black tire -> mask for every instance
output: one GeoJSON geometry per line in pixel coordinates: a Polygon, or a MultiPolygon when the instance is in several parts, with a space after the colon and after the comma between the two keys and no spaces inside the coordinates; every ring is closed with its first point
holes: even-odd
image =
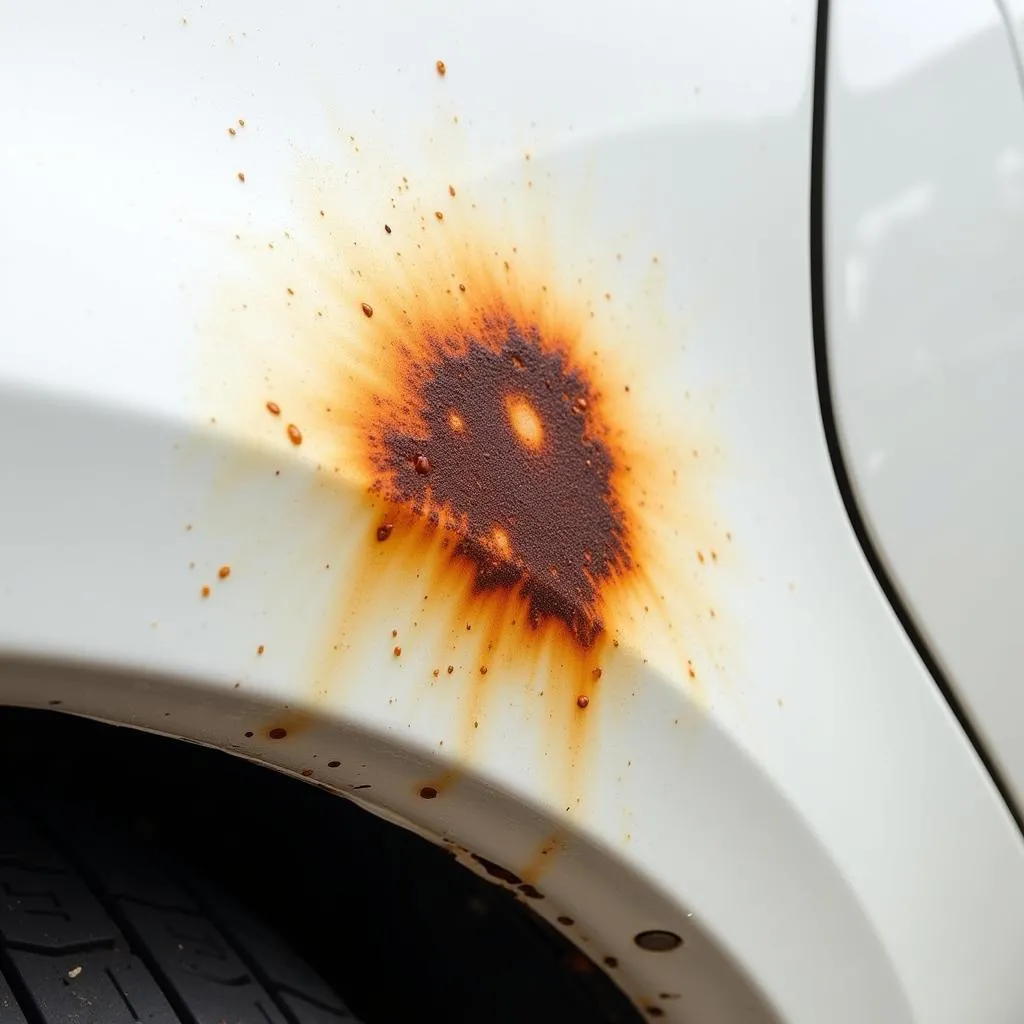
{"type": "Polygon", "coordinates": [[[17,804],[0,798],[0,1024],[334,1024],[356,1020],[328,985],[277,936],[184,867],[172,864],[76,804],[61,804],[49,799],[19,799],[17,804]]]}

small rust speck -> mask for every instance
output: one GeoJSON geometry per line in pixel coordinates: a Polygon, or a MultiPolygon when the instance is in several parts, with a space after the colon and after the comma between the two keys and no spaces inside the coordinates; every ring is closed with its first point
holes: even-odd
{"type": "Polygon", "coordinates": [[[341,762],[337,760],[333,760],[328,762],[328,767],[333,768],[340,767],[341,762]]]}
{"type": "Polygon", "coordinates": [[[565,915],[561,915],[557,917],[558,923],[566,927],[570,927],[574,925],[574,921],[572,918],[565,915]]]}
{"type": "Polygon", "coordinates": [[[446,66],[444,61],[438,60],[435,65],[438,76],[444,77],[446,73],[446,66]]]}
{"type": "Polygon", "coordinates": [[[234,136],[237,134],[236,129],[233,127],[229,127],[227,130],[229,135],[234,136]]]}
{"type": "Polygon", "coordinates": [[[373,315],[373,310],[370,304],[362,301],[361,308],[363,313],[367,318],[371,318],[373,315]]]}
{"type": "Polygon", "coordinates": [[[273,415],[276,416],[280,415],[281,411],[280,406],[276,402],[272,401],[267,401],[266,406],[267,410],[273,415]]]}
{"type": "Polygon", "coordinates": [[[417,474],[424,476],[429,475],[432,471],[433,467],[429,459],[426,455],[420,454],[415,456],[413,463],[414,468],[417,474]]]}
{"type": "Polygon", "coordinates": [[[651,1018],[661,1018],[665,1016],[665,1012],[662,1008],[655,1006],[646,1006],[645,1011],[651,1018]]]}
{"type": "Polygon", "coordinates": [[[251,738],[255,735],[252,731],[248,731],[244,733],[245,738],[251,738]]]}
{"type": "Polygon", "coordinates": [[[459,289],[462,293],[466,291],[466,287],[464,283],[460,283],[459,285],[459,289]]]}
{"type": "Polygon", "coordinates": [[[481,675],[486,675],[488,671],[488,669],[486,665],[482,665],[479,670],[481,675]]]}
{"type": "Polygon", "coordinates": [[[595,667],[592,672],[592,678],[596,681],[600,680],[603,674],[603,670],[599,667],[595,667]]]}
{"type": "Polygon", "coordinates": [[[447,674],[451,675],[454,671],[454,666],[452,665],[448,665],[447,668],[447,674]]]}
{"type": "Polygon", "coordinates": [[[393,653],[395,657],[401,656],[402,651],[401,647],[396,645],[393,649],[393,653]]]}
{"type": "Polygon", "coordinates": [[[384,229],[387,234],[391,234],[392,232],[391,228],[388,224],[384,224],[384,229]]]}
{"type": "Polygon", "coordinates": [[[432,673],[433,677],[435,678],[439,677],[440,671],[439,669],[435,668],[432,673]]]}
{"type": "Polygon", "coordinates": [[[443,221],[444,215],[442,211],[435,211],[435,218],[439,221],[443,221]]]}
{"type": "Polygon", "coordinates": [[[244,172],[239,171],[237,175],[238,180],[242,183],[244,183],[246,179],[245,180],[245,176],[244,172]]]}
{"type": "Polygon", "coordinates": [[[519,886],[519,891],[528,898],[540,900],[545,898],[543,893],[541,893],[534,885],[527,883],[525,883],[519,886]]]}
{"type": "Polygon", "coordinates": [[[238,119],[238,125],[241,127],[245,127],[245,123],[244,119],[239,118],[241,119],[238,119]]]}
{"type": "Polygon", "coordinates": [[[201,589],[201,596],[204,598],[209,598],[211,591],[209,586],[204,585],[201,589]]]}
{"type": "Polygon", "coordinates": [[[292,444],[296,446],[301,445],[303,438],[300,430],[295,424],[289,424],[287,427],[287,435],[292,444]]]}
{"type": "Polygon", "coordinates": [[[389,523],[385,523],[378,527],[376,534],[377,542],[385,542],[391,537],[393,530],[393,524],[389,523]]]}
{"type": "Polygon", "coordinates": [[[419,792],[419,796],[424,799],[434,799],[438,796],[438,792],[436,788],[431,786],[423,786],[419,792]]]}
{"type": "Polygon", "coordinates": [[[261,644],[257,647],[257,654],[259,655],[263,655],[265,651],[265,646],[261,644]]]}
{"type": "Polygon", "coordinates": [[[579,709],[583,709],[587,708],[590,702],[589,696],[582,694],[577,697],[576,703],[579,709]]]}
{"type": "Polygon", "coordinates": [[[268,731],[268,737],[275,740],[282,739],[287,736],[287,730],[281,727],[274,727],[268,731]]]}
{"type": "Polygon", "coordinates": [[[230,566],[226,565],[222,565],[218,570],[218,577],[222,580],[226,579],[230,576],[231,572],[230,566]]]}
{"type": "Polygon", "coordinates": [[[606,966],[612,969],[618,968],[618,959],[613,956],[606,956],[603,961],[606,966]]]}
{"type": "Polygon", "coordinates": [[[301,772],[302,776],[307,777],[311,777],[313,774],[313,769],[308,768],[301,772]]]}
{"type": "Polygon", "coordinates": [[[456,193],[454,186],[450,185],[448,187],[449,194],[451,197],[455,197],[456,193]]]}
{"type": "Polygon", "coordinates": [[[698,550],[696,553],[698,561],[703,565],[705,558],[702,552],[698,550]]]}

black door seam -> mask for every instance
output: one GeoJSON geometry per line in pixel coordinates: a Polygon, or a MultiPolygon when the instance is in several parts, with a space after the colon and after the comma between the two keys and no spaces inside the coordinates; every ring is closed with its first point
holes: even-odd
{"type": "Polygon", "coordinates": [[[1020,831],[1024,834],[1024,819],[1003,771],[994,761],[945,673],[930,650],[886,569],[861,514],[843,455],[837,427],[829,370],[825,297],[825,213],[824,209],[829,0],[818,0],[814,69],[810,181],[810,274],[812,327],[816,381],[823,429],[836,483],[851,526],[871,570],[904,631],[994,784],[1020,831]]]}

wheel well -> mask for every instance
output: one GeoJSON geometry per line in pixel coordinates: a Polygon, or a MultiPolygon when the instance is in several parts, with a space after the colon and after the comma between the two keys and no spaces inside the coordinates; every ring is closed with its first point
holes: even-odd
{"type": "Polygon", "coordinates": [[[281,932],[369,1024],[432,1017],[445,1020],[627,1022],[641,1018],[605,971],[511,893],[465,870],[446,851],[331,794],[268,769],[205,747],[52,711],[0,707],[0,764],[10,777],[58,791],[63,797],[85,801],[196,866],[281,932]]]}

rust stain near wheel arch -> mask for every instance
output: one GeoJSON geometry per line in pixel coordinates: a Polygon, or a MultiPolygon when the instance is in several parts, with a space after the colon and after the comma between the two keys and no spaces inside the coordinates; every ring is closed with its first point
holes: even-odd
{"type": "MultiPolygon", "coordinates": [[[[563,740],[578,771],[587,730],[599,717],[604,693],[628,690],[640,660],[671,648],[680,684],[695,690],[701,681],[684,667],[710,646],[699,637],[709,624],[711,561],[698,563],[693,552],[727,547],[711,501],[715,449],[705,422],[684,394],[669,395],[659,378],[665,360],[676,366],[680,339],[652,314],[650,295],[612,307],[606,283],[586,279],[577,264],[561,267],[544,210],[544,189],[466,183],[446,161],[411,184],[398,170],[355,169],[341,176],[315,160],[304,160],[294,198],[302,212],[286,230],[239,240],[245,272],[218,295],[209,338],[217,419],[316,464],[322,485],[334,487],[348,545],[319,674],[345,675],[322,666],[371,636],[392,651],[392,621],[378,621],[388,593],[399,589],[422,596],[417,616],[401,623],[403,649],[429,642],[437,676],[464,690],[463,751],[487,728],[489,695],[510,679],[549,710],[540,714],[563,740]],[[282,419],[302,433],[299,449],[281,431],[282,419]]],[[[398,671],[407,659],[390,657],[398,671]]]]}

